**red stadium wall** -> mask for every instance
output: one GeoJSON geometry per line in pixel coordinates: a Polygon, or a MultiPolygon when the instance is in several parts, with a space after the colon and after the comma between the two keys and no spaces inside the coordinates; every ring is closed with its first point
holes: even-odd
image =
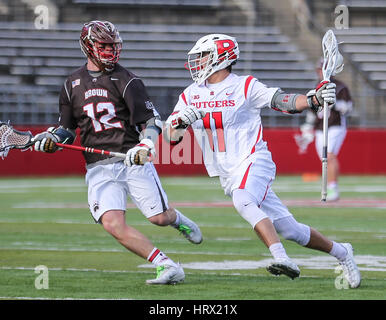
{"type": "MultiPolygon", "coordinates": [[[[64,150],[53,154],[47,154],[30,151],[11,150],[4,160],[0,160],[0,176],[32,176],[55,175],[76,175],[85,173],[85,164],[81,152],[68,150],[64,150]]],[[[339,155],[342,174],[386,174],[386,130],[366,129],[350,129],[339,155]]],[[[312,143],[308,148],[307,153],[300,155],[292,135],[299,131],[292,129],[264,129],[264,139],[267,143],[277,167],[277,174],[287,174],[320,173],[321,165],[312,143]]],[[[201,153],[191,134],[183,142],[172,148],[161,139],[157,146],[158,152],[155,164],[160,175],[195,175],[206,174],[206,170],[201,163],[201,153]]],[[[17,127],[18,130],[29,130],[34,134],[45,130],[45,128],[25,128],[17,127]]]]}

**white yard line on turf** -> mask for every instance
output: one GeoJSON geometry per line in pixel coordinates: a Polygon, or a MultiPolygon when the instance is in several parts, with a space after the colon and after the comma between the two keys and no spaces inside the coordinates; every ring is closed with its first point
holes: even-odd
{"type": "MultiPolygon", "coordinates": [[[[48,271],[60,271],[83,272],[92,272],[113,273],[131,273],[138,274],[136,273],[147,274],[154,274],[154,270],[150,270],[155,268],[153,265],[149,264],[149,267],[141,270],[106,270],[88,269],[66,268],[49,268],[48,271]]],[[[244,276],[263,277],[267,276],[263,274],[250,273],[242,272],[244,273],[234,272],[200,272],[199,274],[203,276],[208,276],[212,275],[219,276],[244,276]]],[[[29,267],[1,267],[0,265],[0,270],[30,270],[34,272],[35,268],[29,267]]],[[[322,276],[306,275],[302,275],[302,277],[309,278],[323,278],[322,276]]],[[[193,272],[185,271],[185,275],[196,275],[198,272],[193,272]]],[[[142,268],[140,265],[138,268],[142,268]]],[[[181,264],[183,267],[185,265],[181,264]]]]}
{"type": "MultiPolygon", "coordinates": [[[[323,207],[346,208],[377,208],[386,209],[386,199],[344,199],[332,202],[321,202],[320,200],[312,199],[282,199],[284,204],[290,207],[323,207]]],[[[71,203],[49,202],[24,202],[12,206],[13,208],[20,209],[30,209],[41,208],[54,209],[67,208],[78,209],[88,209],[87,203],[71,203]]],[[[196,201],[194,202],[170,202],[170,205],[174,207],[187,208],[222,208],[226,207],[233,208],[233,203],[230,201],[213,202],[207,201],[204,202],[196,201]]],[[[137,209],[136,205],[129,203],[127,207],[129,209],[137,209]]]]}
{"type": "MultiPolygon", "coordinates": [[[[214,271],[224,270],[248,270],[265,269],[266,267],[272,260],[270,257],[265,259],[257,260],[239,260],[209,261],[202,261],[181,263],[181,265],[184,269],[214,271]]],[[[338,265],[338,260],[328,255],[318,256],[292,255],[291,258],[301,269],[324,270],[334,270],[338,265]]],[[[386,272],[386,256],[360,255],[356,255],[355,259],[360,271],[382,272],[386,272]]],[[[105,270],[89,269],[67,268],[48,268],[52,271],[69,271],[90,272],[125,273],[150,273],[150,271],[146,272],[145,269],[154,269],[154,265],[148,263],[139,265],[137,267],[145,270],[138,271],[132,270],[105,270]]],[[[0,270],[34,270],[34,268],[28,267],[14,267],[0,266],[0,270]]]]}

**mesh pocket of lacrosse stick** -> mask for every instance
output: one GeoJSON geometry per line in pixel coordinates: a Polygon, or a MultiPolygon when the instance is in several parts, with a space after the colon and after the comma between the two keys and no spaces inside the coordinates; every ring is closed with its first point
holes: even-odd
{"type": "Polygon", "coordinates": [[[23,149],[27,148],[32,145],[31,140],[33,136],[32,136],[31,132],[23,132],[16,130],[8,123],[0,122],[0,156],[4,159],[7,155],[10,149],[14,149],[15,148],[19,149],[23,149]]]}

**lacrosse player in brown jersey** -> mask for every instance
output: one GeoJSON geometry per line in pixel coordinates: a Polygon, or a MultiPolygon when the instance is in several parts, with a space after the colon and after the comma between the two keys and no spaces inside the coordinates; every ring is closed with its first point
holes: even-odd
{"type": "Polygon", "coordinates": [[[75,129],[79,127],[81,143],[84,146],[126,153],[126,159],[116,158],[98,154],[84,153],[87,168],[86,181],[88,188],[88,201],[90,210],[95,221],[102,224],[105,230],[127,249],[153,263],[157,268],[157,279],[147,280],[147,284],[165,284],[181,282],[185,277],[183,269],[152,244],[148,238],[137,230],[126,224],[125,217],[128,195],[150,222],[160,226],[170,225],[182,232],[187,239],[193,243],[201,243],[202,237],[199,227],[177,210],[169,207],[167,197],[162,187],[153,163],[147,161],[155,156],[155,143],[161,131],[162,125],[158,114],[148,96],[143,81],[117,63],[122,47],[122,40],[115,26],[107,21],[91,21],[83,26],[80,38],[80,46],[87,59],[87,64],[79,68],[67,78],[62,88],[59,101],[60,109],[59,127],[50,129],[35,136],[35,151],[54,152],[58,149],[54,142],[71,143],[75,140],[75,129]]]}

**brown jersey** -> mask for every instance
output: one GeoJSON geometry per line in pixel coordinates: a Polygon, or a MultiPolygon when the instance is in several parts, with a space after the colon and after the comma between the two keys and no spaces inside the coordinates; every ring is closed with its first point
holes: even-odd
{"type": "MultiPolygon", "coordinates": [[[[342,82],[334,78],[331,78],[331,82],[335,83],[336,85],[336,100],[352,101],[351,100],[351,98],[349,90],[346,85],[342,82]]],[[[328,121],[328,127],[335,126],[339,126],[343,124],[342,114],[337,110],[336,111],[335,107],[336,106],[332,107],[330,111],[330,115],[328,121]]],[[[317,115],[314,126],[315,130],[323,130],[323,117],[320,117],[317,115]]],[[[323,112],[320,113],[323,114],[323,112]]]]}
{"type": "MultiPolygon", "coordinates": [[[[65,128],[73,129],[80,128],[81,146],[90,147],[125,153],[139,142],[139,133],[136,127],[155,116],[156,112],[153,105],[150,101],[143,82],[131,72],[117,64],[112,72],[103,74],[94,78],[88,71],[86,65],[78,69],[67,78],[62,88],[59,101],[60,111],[59,124],[65,128]]],[[[84,153],[85,161],[89,164],[108,158],[109,156],[89,153],[84,153]]]]}

